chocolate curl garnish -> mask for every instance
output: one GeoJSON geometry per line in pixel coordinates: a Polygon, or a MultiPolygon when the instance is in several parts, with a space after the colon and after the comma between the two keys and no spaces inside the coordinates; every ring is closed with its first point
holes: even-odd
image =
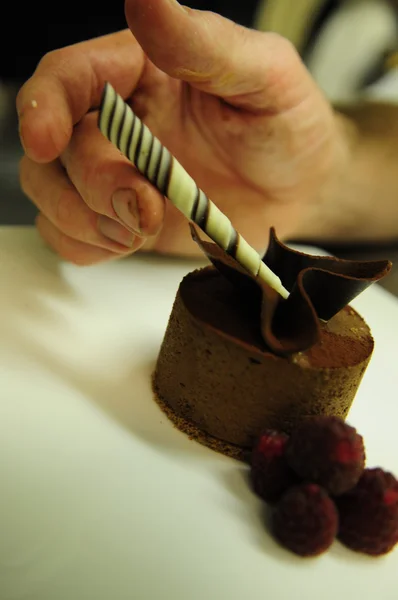
{"type": "Polygon", "coordinates": [[[258,278],[247,273],[234,259],[214,244],[201,240],[195,229],[191,224],[192,237],[216,268],[235,285],[248,298],[252,298],[254,311],[260,306],[260,326],[263,339],[267,347],[276,354],[285,355],[306,350],[318,342],[320,338],[320,319],[328,321],[368,287],[388,274],[392,266],[389,260],[373,261],[354,261],[322,256],[312,256],[291,249],[278,240],[273,227],[270,231],[269,245],[263,260],[280,278],[283,284],[291,292],[286,301],[268,285],[258,278]]]}
{"type": "Polygon", "coordinates": [[[295,288],[304,289],[316,311],[319,318],[326,321],[330,319],[372,284],[378,281],[388,274],[393,264],[389,260],[367,261],[346,260],[328,256],[313,256],[290,249],[277,238],[274,228],[271,227],[269,245],[263,260],[269,267],[275,269],[283,283],[292,294],[297,293],[295,288]]]}

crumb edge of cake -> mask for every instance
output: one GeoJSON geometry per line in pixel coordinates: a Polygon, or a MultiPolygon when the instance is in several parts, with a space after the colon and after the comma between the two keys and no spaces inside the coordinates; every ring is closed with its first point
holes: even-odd
{"type": "Polygon", "coordinates": [[[245,463],[249,463],[251,452],[249,448],[245,448],[226,442],[208,434],[192,422],[177,414],[161,396],[155,381],[156,375],[156,370],[151,374],[153,398],[159,407],[176,429],[183,433],[192,441],[197,442],[206,447],[216,452],[245,463]]]}

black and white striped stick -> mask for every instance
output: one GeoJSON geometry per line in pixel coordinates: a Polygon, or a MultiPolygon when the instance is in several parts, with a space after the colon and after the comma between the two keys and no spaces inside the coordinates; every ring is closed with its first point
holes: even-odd
{"type": "Polygon", "coordinates": [[[141,174],[145,177],[185,215],[187,219],[194,223],[227,253],[238,261],[242,267],[250,273],[263,279],[285,299],[290,294],[283,286],[279,278],[265,264],[259,255],[234,228],[230,221],[204,193],[180,164],[133,112],[130,108],[116,92],[110,84],[106,83],[101,104],[98,124],[101,131],[135,166],[141,174]]]}

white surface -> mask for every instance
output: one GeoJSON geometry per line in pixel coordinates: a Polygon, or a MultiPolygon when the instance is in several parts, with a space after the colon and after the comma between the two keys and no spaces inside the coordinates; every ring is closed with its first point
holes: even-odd
{"type": "MultiPolygon", "coordinates": [[[[306,600],[367,599],[397,600],[398,550],[382,559],[371,559],[352,553],[336,542],[328,553],[317,559],[300,559],[278,547],[261,525],[261,506],[245,484],[243,467],[192,442],[171,426],[152,399],[150,377],[179,281],[194,263],[141,258],[85,269],[63,264],[42,246],[33,230],[0,228],[0,600],[255,600],[262,598],[281,600],[304,596],[306,600]]],[[[375,353],[349,419],[366,438],[369,465],[380,465],[398,473],[397,396],[398,301],[375,286],[355,302],[372,327],[376,341],[375,353]]]]}

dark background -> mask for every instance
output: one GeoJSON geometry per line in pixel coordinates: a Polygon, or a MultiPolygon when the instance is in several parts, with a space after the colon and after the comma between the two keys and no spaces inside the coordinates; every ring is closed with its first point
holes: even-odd
{"type": "MultiPolygon", "coordinates": [[[[5,57],[1,72],[3,78],[12,79],[16,76],[20,79],[24,80],[31,74],[41,56],[50,50],[68,45],[73,43],[119,30],[126,27],[124,15],[124,0],[109,1],[102,4],[97,0],[69,0],[63,4],[55,2],[51,3],[30,2],[26,1],[14,8],[15,16],[12,22],[11,28],[16,30],[10,35],[12,50],[7,53],[9,58],[5,57]]],[[[257,1],[253,0],[198,0],[184,0],[183,4],[192,8],[215,11],[239,23],[249,26],[251,25],[257,1]]],[[[10,45],[8,41],[7,46],[10,50],[10,45]]],[[[4,25],[8,28],[8,22],[4,25]]],[[[7,32],[3,29],[3,35],[7,32]]]]}

